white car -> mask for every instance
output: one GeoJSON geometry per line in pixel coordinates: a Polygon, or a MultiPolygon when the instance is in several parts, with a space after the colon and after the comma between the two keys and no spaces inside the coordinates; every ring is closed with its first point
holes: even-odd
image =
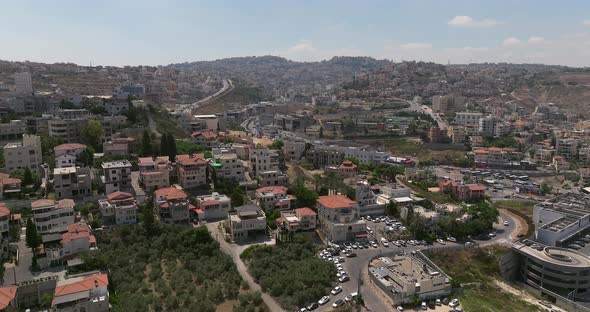
{"type": "Polygon", "coordinates": [[[342,287],[340,286],[336,286],[333,290],[332,288],[331,294],[335,296],[336,295],[340,293],[341,291],[342,293],[342,287]]]}
{"type": "Polygon", "coordinates": [[[504,223],[504,226],[509,226],[509,222],[508,221],[504,221],[503,225],[504,223]]]}
{"type": "Polygon", "coordinates": [[[323,296],[318,302],[319,305],[324,305],[331,300],[330,299],[328,296],[323,296]]]}
{"type": "Polygon", "coordinates": [[[389,247],[389,245],[387,241],[382,241],[383,246],[385,247],[389,247]]]}
{"type": "Polygon", "coordinates": [[[453,308],[458,306],[459,304],[459,303],[458,299],[452,299],[452,300],[449,304],[449,306],[453,308]]]}

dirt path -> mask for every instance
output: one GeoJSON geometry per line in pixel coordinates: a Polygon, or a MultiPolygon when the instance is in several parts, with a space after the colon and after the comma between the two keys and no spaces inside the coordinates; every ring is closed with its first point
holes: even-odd
{"type": "MultiPolygon", "coordinates": [[[[507,283],[503,281],[495,279],[494,281],[495,285],[504,291],[517,297],[518,298],[538,307],[541,311],[545,311],[548,309],[540,304],[539,303],[539,299],[524,290],[518,289],[507,283]]],[[[554,306],[551,308],[561,312],[567,312],[564,310],[559,308],[559,307],[554,306]]]]}

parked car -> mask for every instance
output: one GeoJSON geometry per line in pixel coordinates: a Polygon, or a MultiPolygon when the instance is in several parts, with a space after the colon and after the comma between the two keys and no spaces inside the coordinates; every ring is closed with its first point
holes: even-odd
{"type": "Polygon", "coordinates": [[[308,312],[308,310],[304,307],[300,309],[299,308],[299,312],[308,312]]]}
{"type": "Polygon", "coordinates": [[[352,252],[348,253],[347,252],[346,257],[352,258],[350,257],[355,257],[357,256],[356,253],[352,252]]]}
{"type": "Polygon", "coordinates": [[[453,237],[449,236],[447,239],[447,241],[454,242],[458,241],[453,237]]]}
{"type": "Polygon", "coordinates": [[[509,222],[508,221],[504,221],[503,225],[504,223],[504,226],[509,226],[509,222]]]}
{"type": "Polygon", "coordinates": [[[337,280],[341,283],[343,283],[348,281],[351,279],[347,276],[349,275],[344,274],[346,275],[339,276],[341,277],[337,280]]]}
{"type": "Polygon", "coordinates": [[[403,312],[404,310],[405,309],[401,306],[397,306],[396,309],[398,312],[403,312]]]}
{"type": "Polygon", "coordinates": [[[328,296],[323,296],[318,302],[319,305],[324,305],[331,300],[330,299],[328,296]]]}
{"type": "Polygon", "coordinates": [[[344,300],[340,299],[338,300],[335,302],[334,302],[332,306],[334,307],[332,308],[336,308],[345,304],[344,300]]]}
{"type": "Polygon", "coordinates": [[[354,292],[345,297],[345,301],[348,302],[354,300],[358,295],[358,293],[356,292],[354,292]]]}
{"type": "Polygon", "coordinates": [[[314,303],[316,302],[310,304],[306,307],[308,311],[311,311],[317,309],[319,307],[318,303],[314,303]]]}
{"type": "Polygon", "coordinates": [[[331,293],[332,295],[336,295],[340,293],[341,291],[342,293],[342,288],[341,286],[337,286],[333,289],[332,289],[331,293]]]}
{"type": "Polygon", "coordinates": [[[421,309],[423,310],[427,310],[428,308],[427,304],[426,302],[422,302],[421,305],[421,309]]]}
{"type": "Polygon", "coordinates": [[[450,303],[449,304],[450,307],[454,307],[453,308],[458,306],[459,304],[459,300],[457,299],[452,299],[450,303]]]}

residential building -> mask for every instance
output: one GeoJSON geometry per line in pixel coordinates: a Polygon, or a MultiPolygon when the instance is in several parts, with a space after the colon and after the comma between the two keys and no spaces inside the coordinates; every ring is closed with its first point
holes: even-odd
{"type": "Polygon", "coordinates": [[[129,155],[129,148],[128,144],[124,143],[114,143],[110,141],[108,142],[103,143],[103,152],[105,156],[110,157],[128,157],[129,155]]]}
{"type": "Polygon", "coordinates": [[[75,222],[74,210],[75,202],[71,199],[64,199],[57,201],[50,199],[42,199],[31,202],[31,206],[33,215],[33,222],[35,223],[38,233],[42,236],[43,242],[54,241],[62,238],[61,234],[67,231],[67,227],[75,222]]]}
{"type": "Polygon", "coordinates": [[[372,149],[367,147],[345,146],[329,146],[329,148],[334,148],[341,151],[344,155],[345,158],[357,160],[359,164],[370,165],[374,165],[384,163],[390,155],[389,153],[372,149]]]}
{"type": "Polygon", "coordinates": [[[491,147],[489,148],[478,148],[473,150],[474,156],[474,162],[476,167],[483,168],[497,168],[510,167],[514,163],[518,163],[521,158],[522,160],[523,154],[511,148],[505,148],[491,147]]]}
{"type": "Polygon", "coordinates": [[[28,72],[20,72],[14,74],[14,77],[16,89],[15,90],[16,94],[21,95],[27,94],[29,95],[33,93],[32,78],[30,73],[28,72]]]}
{"type": "Polygon", "coordinates": [[[570,169],[570,164],[566,157],[559,155],[554,155],[552,159],[552,163],[551,165],[555,170],[557,172],[570,169]]]}
{"type": "Polygon", "coordinates": [[[590,207],[588,204],[590,201],[590,195],[573,193],[565,193],[534,206],[533,213],[533,222],[535,226],[535,240],[543,244],[551,246],[561,246],[565,244],[567,240],[583,232],[590,227],[590,207]]]}
{"type": "Polygon", "coordinates": [[[4,173],[0,173],[0,199],[11,196],[13,197],[18,195],[21,191],[21,185],[22,181],[17,178],[11,178],[9,174],[4,173]]]}
{"type": "Polygon", "coordinates": [[[251,172],[254,176],[258,176],[260,172],[274,171],[278,171],[279,161],[279,157],[277,153],[267,148],[258,148],[250,150],[250,166],[251,172]]]}
{"type": "Polygon", "coordinates": [[[192,142],[197,144],[205,148],[212,148],[218,145],[219,143],[218,136],[216,132],[209,130],[210,131],[197,132],[193,132],[191,136],[191,138],[192,142]]]}
{"type": "MultiPolygon", "coordinates": [[[[10,238],[9,239],[10,224],[10,220],[11,214],[9,209],[5,203],[0,203],[0,262],[3,262],[7,258],[9,254],[9,250],[8,250],[10,238]]],[[[0,310],[1,312],[1,307],[0,310]]]]}
{"type": "Polygon", "coordinates": [[[590,281],[590,258],[586,255],[580,252],[568,248],[548,247],[544,247],[540,250],[519,242],[512,245],[512,250],[518,255],[519,273],[519,280],[538,291],[537,296],[554,298],[555,294],[573,301],[586,301],[588,288],[590,281]]]}
{"type": "Polygon", "coordinates": [[[329,167],[338,166],[344,161],[345,157],[345,153],[325,146],[316,145],[306,151],[306,160],[312,163],[315,169],[329,167]]]}
{"type": "Polygon", "coordinates": [[[83,197],[92,195],[91,186],[91,180],[90,169],[86,167],[69,167],[67,168],[54,168],[53,173],[53,184],[55,193],[57,199],[66,198],[83,197]]]}
{"type": "Polygon", "coordinates": [[[85,117],[68,119],[64,118],[55,117],[48,120],[49,135],[55,137],[62,139],[64,142],[69,143],[79,142],[81,139],[81,131],[82,125],[88,121],[90,117],[88,116],[85,117]]]}
{"type": "Polygon", "coordinates": [[[287,194],[287,188],[283,186],[265,186],[257,189],[255,195],[256,203],[266,211],[270,211],[274,209],[288,210],[294,207],[294,197],[287,194]]]}
{"type": "Polygon", "coordinates": [[[446,141],[446,130],[442,129],[437,126],[434,126],[429,128],[428,137],[431,143],[442,143],[446,141]]]}
{"type": "Polygon", "coordinates": [[[65,143],[67,144],[62,144],[54,147],[54,153],[56,157],[61,156],[59,155],[66,154],[73,155],[77,157],[79,157],[82,152],[87,148],[87,145],[83,144],[75,143],[65,143]]]}
{"type": "Polygon", "coordinates": [[[91,234],[90,227],[85,223],[73,223],[67,227],[66,232],[62,234],[58,245],[52,244],[44,244],[39,254],[38,262],[41,268],[46,268],[51,266],[62,265],[66,261],[75,258],[81,254],[89,252],[91,250],[96,249],[96,240],[95,236],[91,234]]]}
{"type": "Polygon", "coordinates": [[[205,221],[223,219],[227,218],[228,214],[231,209],[231,199],[226,195],[213,192],[212,194],[208,195],[197,196],[197,212],[199,220],[207,220],[205,221]]]}
{"type": "Polygon", "coordinates": [[[112,225],[133,224],[137,223],[137,213],[138,207],[134,196],[130,193],[118,191],[117,192],[109,193],[108,194],[106,199],[100,199],[98,202],[101,213],[103,224],[112,225]]]}
{"type": "Polygon", "coordinates": [[[139,182],[145,190],[152,191],[156,189],[165,188],[170,186],[170,173],[172,170],[172,166],[168,156],[159,156],[157,157],[143,157],[138,159],[138,165],[140,173],[139,182]]]}
{"type": "Polygon", "coordinates": [[[580,182],[582,185],[583,186],[590,186],[590,168],[579,168],[577,171],[580,177],[580,182]]]}
{"type": "Polygon", "coordinates": [[[5,161],[5,167],[8,172],[11,173],[17,170],[23,170],[27,168],[36,173],[40,173],[40,165],[42,161],[41,144],[40,137],[35,135],[30,135],[24,134],[20,143],[8,143],[3,148],[3,153],[5,161]]]}
{"type": "Polygon", "coordinates": [[[479,129],[478,127],[479,134],[485,137],[494,137],[496,133],[496,127],[497,121],[494,117],[490,116],[480,118],[479,123],[479,129]]]}
{"type": "Polygon", "coordinates": [[[581,162],[587,165],[590,165],[590,146],[584,145],[579,149],[579,158],[581,162]]]}
{"type": "Polygon", "coordinates": [[[221,154],[214,154],[209,163],[211,170],[216,174],[217,178],[232,180],[239,182],[245,181],[245,166],[244,161],[238,158],[237,154],[233,153],[225,153],[221,154]]]}
{"type": "Polygon", "coordinates": [[[276,221],[279,227],[280,228],[289,232],[294,232],[311,230],[315,230],[317,222],[317,214],[311,209],[306,207],[304,208],[300,208],[293,210],[281,211],[281,215],[276,221]]]}
{"type": "Polygon", "coordinates": [[[131,170],[132,164],[127,160],[117,160],[119,161],[103,162],[101,166],[103,171],[103,176],[101,177],[105,186],[105,190],[106,194],[110,194],[118,191],[127,192],[132,189],[131,180],[131,170]]]}
{"type": "Polygon", "coordinates": [[[306,147],[306,143],[303,141],[288,140],[284,140],[283,151],[283,156],[284,154],[286,160],[293,161],[299,161],[305,154],[306,147]]]}
{"type": "Polygon", "coordinates": [[[368,237],[365,220],[360,220],[360,214],[358,204],[344,195],[336,194],[337,195],[320,196],[317,201],[316,205],[318,213],[318,219],[321,230],[327,239],[333,242],[345,241],[366,240],[368,237]]]}
{"type": "Polygon", "coordinates": [[[271,171],[264,171],[258,172],[258,182],[259,186],[288,186],[288,176],[280,171],[278,170],[273,170],[271,171]]]}
{"type": "Polygon", "coordinates": [[[166,187],[168,188],[159,189],[154,192],[154,206],[161,221],[165,223],[176,224],[189,224],[189,209],[194,208],[189,202],[186,193],[174,187],[166,187]]]}
{"type": "Polygon", "coordinates": [[[385,205],[381,203],[377,202],[377,195],[373,191],[370,184],[367,180],[361,179],[354,179],[348,184],[354,189],[355,195],[355,200],[358,206],[360,216],[375,215],[383,215],[385,212],[385,205]]]}
{"type": "Polygon", "coordinates": [[[391,201],[395,202],[398,206],[403,206],[411,204],[414,200],[410,197],[411,195],[411,189],[395,184],[388,184],[383,186],[380,186],[379,193],[377,197],[376,202],[381,204],[386,205],[391,201]]]}
{"type": "Polygon", "coordinates": [[[461,96],[451,95],[437,95],[432,98],[432,103],[433,111],[435,112],[444,114],[448,116],[451,116],[458,111],[465,109],[465,97],[461,96]]]}
{"type": "Polygon", "coordinates": [[[439,182],[439,187],[441,192],[447,192],[453,195],[457,199],[463,201],[477,201],[483,199],[487,188],[483,185],[475,184],[460,184],[452,180],[445,179],[440,181],[439,182]]]}
{"type": "Polygon", "coordinates": [[[23,135],[27,133],[26,130],[26,125],[23,121],[19,120],[11,120],[7,123],[0,123],[0,141],[5,142],[11,142],[21,140],[23,135]]]}
{"type": "Polygon", "coordinates": [[[378,288],[379,288],[388,296],[393,299],[394,305],[399,305],[417,301],[423,301],[434,300],[435,298],[448,297],[452,292],[451,278],[447,275],[421,252],[420,251],[409,254],[394,255],[389,257],[379,257],[374,259],[369,262],[369,276],[378,288]]]}
{"type": "Polygon", "coordinates": [[[555,148],[556,154],[564,157],[568,160],[570,160],[577,156],[577,152],[579,143],[579,140],[571,138],[561,138],[556,140],[556,144],[555,148]]]}
{"type": "Polygon", "coordinates": [[[59,281],[55,290],[52,303],[52,310],[56,312],[73,312],[77,311],[96,312],[106,312],[110,311],[109,296],[108,286],[109,282],[107,274],[97,274],[85,275],[83,274],[70,276],[64,280],[59,281]]]}
{"type": "Polygon", "coordinates": [[[461,126],[449,126],[447,129],[447,136],[451,139],[451,143],[461,143],[465,142],[466,138],[466,135],[465,128],[461,126]]]}
{"type": "Polygon", "coordinates": [[[77,157],[74,155],[65,153],[55,157],[55,167],[58,168],[64,168],[75,167],[77,163],[77,157]]]}
{"type": "Polygon", "coordinates": [[[459,125],[464,126],[470,128],[475,128],[479,127],[479,120],[484,117],[482,113],[466,112],[459,112],[455,114],[455,122],[459,125]]]}
{"type": "Polygon", "coordinates": [[[255,204],[247,204],[247,205],[236,207],[234,212],[230,212],[229,216],[230,226],[230,233],[232,241],[240,241],[258,233],[266,233],[267,224],[266,223],[266,216],[262,208],[255,204]]]}
{"type": "Polygon", "coordinates": [[[193,155],[177,155],[176,158],[177,174],[180,185],[185,189],[192,189],[200,187],[207,184],[207,165],[208,163],[205,159],[203,154],[195,154],[193,155]]]}
{"type": "Polygon", "coordinates": [[[0,312],[14,312],[18,311],[17,306],[17,299],[16,301],[17,293],[17,286],[0,286],[0,312]]]}
{"type": "Polygon", "coordinates": [[[106,111],[109,115],[119,115],[128,110],[129,110],[129,104],[127,100],[108,100],[104,102],[104,107],[106,111]]]}

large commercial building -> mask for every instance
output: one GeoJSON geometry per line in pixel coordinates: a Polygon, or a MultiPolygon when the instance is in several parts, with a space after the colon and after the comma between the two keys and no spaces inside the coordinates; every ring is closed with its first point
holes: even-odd
{"type": "Polygon", "coordinates": [[[30,135],[24,134],[21,143],[8,143],[3,148],[3,153],[5,161],[5,167],[8,172],[11,173],[17,170],[28,168],[34,172],[39,173],[42,161],[41,144],[40,137],[35,135],[30,135]]]}
{"type": "Polygon", "coordinates": [[[389,257],[381,257],[371,260],[369,264],[369,274],[377,286],[393,299],[395,305],[413,302],[417,296],[419,301],[445,297],[451,294],[451,278],[420,252],[413,252],[409,255],[396,255],[389,257]]]}
{"type": "Polygon", "coordinates": [[[462,111],[465,107],[465,97],[461,96],[446,95],[442,96],[438,95],[432,98],[432,106],[434,112],[441,113],[447,115],[451,115],[458,111],[462,111]]]}
{"type": "Polygon", "coordinates": [[[470,128],[478,127],[479,125],[479,120],[483,117],[483,113],[467,112],[458,112],[455,116],[455,122],[459,125],[464,126],[470,128]]]}
{"type": "Polygon", "coordinates": [[[588,291],[590,287],[590,257],[575,250],[555,247],[547,247],[535,248],[519,242],[513,245],[512,249],[521,257],[521,264],[519,272],[520,278],[523,282],[539,291],[541,295],[547,296],[555,298],[555,294],[573,301],[587,301],[589,297],[588,291]]]}
{"type": "Polygon", "coordinates": [[[573,238],[582,231],[590,227],[590,195],[586,194],[567,193],[535,205],[533,212],[533,220],[535,227],[535,240],[546,245],[555,246],[560,246],[570,239],[573,238]]]}

